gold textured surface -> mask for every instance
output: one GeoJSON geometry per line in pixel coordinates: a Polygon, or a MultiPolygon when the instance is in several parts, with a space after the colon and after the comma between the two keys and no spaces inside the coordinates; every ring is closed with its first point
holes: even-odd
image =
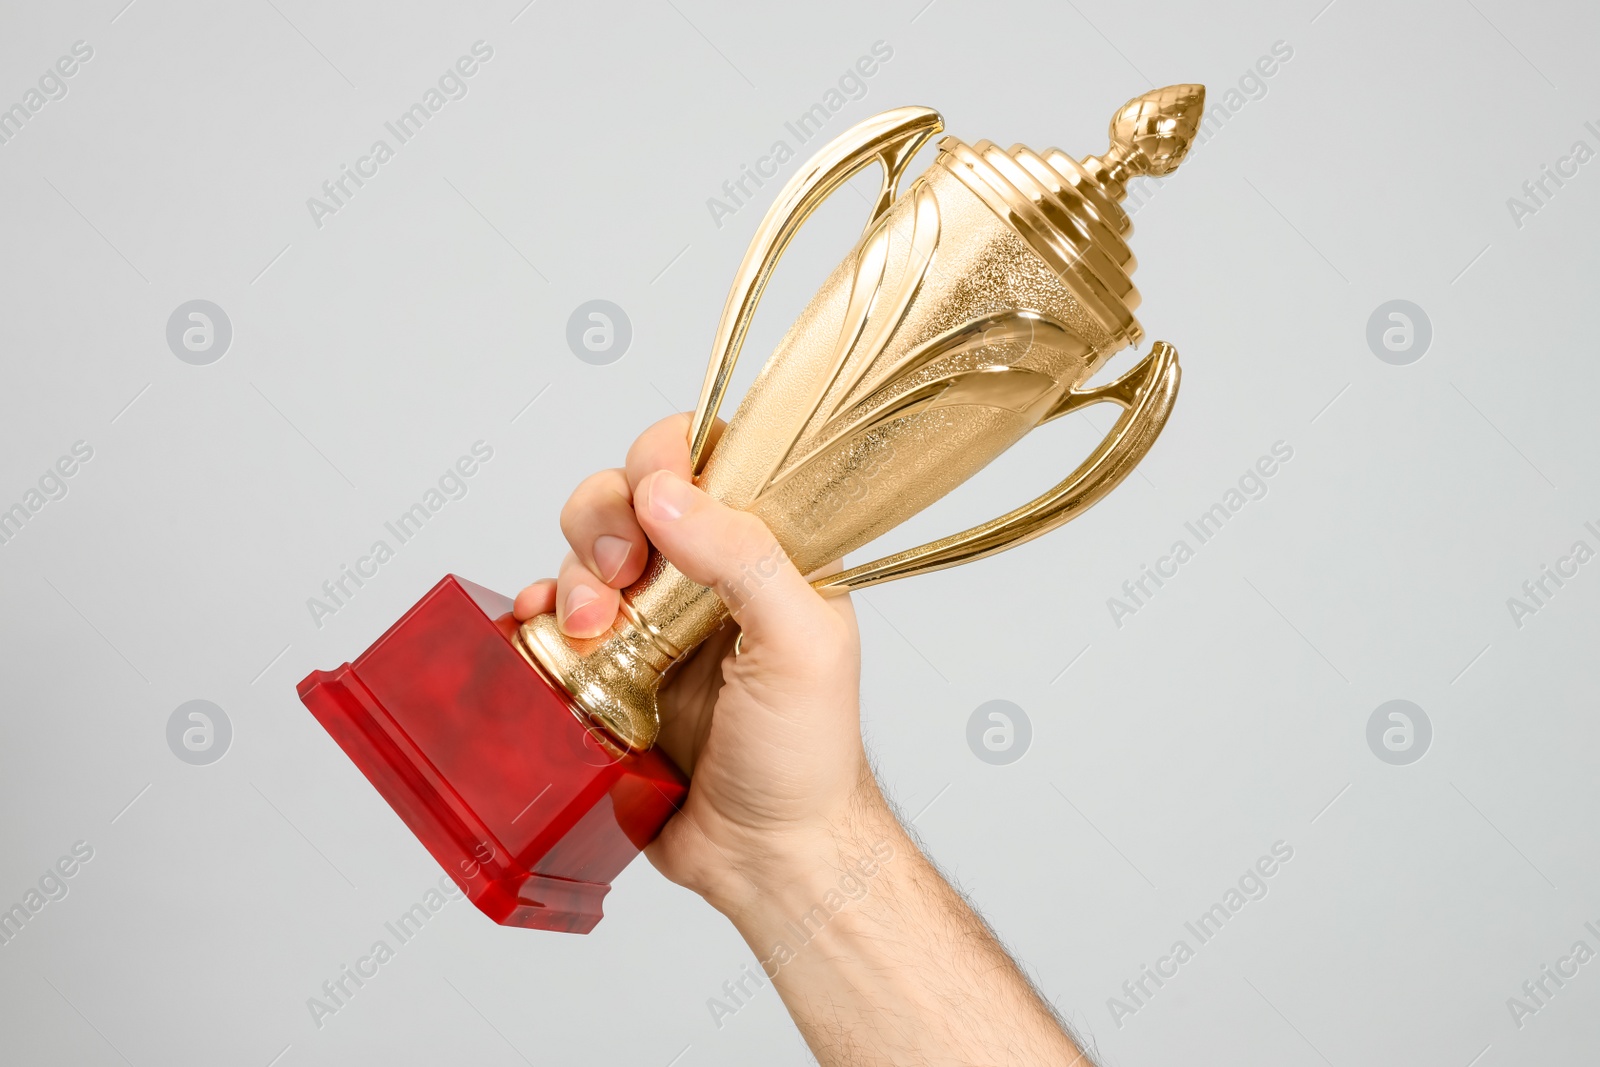
{"type": "MultiPolygon", "coordinates": [[[[1140,339],[1128,218],[1119,205],[1129,177],[1173,171],[1186,152],[1203,106],[1202,86],[1160,89],[1129,102],[1113,117],[1108,153],[1079,162],[1054,149],[1042,153],[944,138],[934,164],[897,197],[906,164],[943,123],[927,108],[900,108],[869,119],[826,147],[787,184],[756,234],[726,303],[689,440],[699,485],[718,499],[761,516],[798,569],[807,573],[862,546],[946,495],[1039,424],[1091,403],[1110,402],[1124,410],[1107,438],[1057,488],[993,521],[816,582],[827,595],[978,558],[1048,532],[1087,508],[1122,481],[1153,444],[1173,406],[1178,386],[1177,352],[1161,341],[1129,374],[1098,390],[1082,387],[1109,356],[1140,339]],[[709,455],[705,445],[756,306],[783,250],[812,211],[850,176],[877,161],[884,169],[883,187],[861,238],[782,338],[709,455]]],[[[633,750],[651,746],[660,728],[654,698],[663,673],[727,619],[723,597],[690,581],[653,551],[644,576],[624,593],[625,607],[609,632],[590,641],[565,638],[550,614],[523,624],[522,646],[610,736],[633,750]]],[[[759,596],[759,575],[749,575],[724,596],[759,596]]]]}

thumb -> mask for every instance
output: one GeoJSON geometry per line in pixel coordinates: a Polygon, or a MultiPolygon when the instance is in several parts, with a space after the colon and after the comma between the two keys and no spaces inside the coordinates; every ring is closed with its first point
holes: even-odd
{"type": "Polygon", "coordinates": [[[753,514],[727,507],[675,473],[661,469],[643,480],[634,493],[635,510],[642,527],[659,552],[691,580],[715,590],[746,635],[746,641],[784,645],[803,637],[832,613],[795,567],[763,522],[753,514]]]}

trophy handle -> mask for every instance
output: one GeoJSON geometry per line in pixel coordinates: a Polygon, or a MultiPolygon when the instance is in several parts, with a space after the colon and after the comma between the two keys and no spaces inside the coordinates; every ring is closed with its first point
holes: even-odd
{"type": "Polygon", "coordinates": [[[1111,401],[1124,409],[1113,429],[1068,478],[1040,497],[989,522],[940,539],[812,582],[813,587],[827,597],[892,580],[950,567],[988,556],[1041,536],[1075,518],[1122,482],[1149,450],[1164,427],[1175,402],[1180,376],[1176,349],[1166,342],[1156,342],[1150,354],[1126,374],[1100,388],[1068,391],[1046,414],[1040,424],[1091,404],[1111,401]]]}
{"type": "Polygon", "coordinates": [[[781,255],[806,219],[835,191],[854,175],[877,160],[883,167],[883,182],[867,223],[869,229],[893,204],[904,172],[919,149],[944,127],[939,113],[924,107],[903,107],[881,113],[854,126],[826,146],[787,183],[763,219],[735,277],[720,320],[709,365],[691,425],[689,439],[692,474],[700,474],[708,458],[708,439],[754,313],[781,255]]]}

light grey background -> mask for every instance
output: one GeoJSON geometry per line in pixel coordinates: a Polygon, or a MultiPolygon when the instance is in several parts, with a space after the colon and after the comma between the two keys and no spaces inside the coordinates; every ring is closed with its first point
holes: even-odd
{"type": "MultiPolygon", "coordinates": [[[[0,508],[15,504],[80,439],[94,455],[0,552],[5,715],[0,718],[0,907],[17,902],[80,840],[95,853],[0,953],[0,1060],[28,1064],[729,1064],[806,1062],[807,1055],[770,987],[718,1028],[707,1005],[753,958],[725,921],[638,861],[619,880],[591,937],[506,930],[453,902],[320,1029],[306,1003],[432,886],[440,870],[294,697],[296,679],[353,657],[447,570],[510,593],[559,560],[558,506],[581,475],[617,461],[641,427],[693,401],[730,276],[776,185],[717,226],[706,204],[879,40],[894,54],[824,132],[903,103],[938,107],[958,137],[1098,153],[1111,111],[1154,84],[1205,81],[1216,104],[1280,40],[1294,53],[1136,213],[1142,322],[1179,347],[1187,373],[1176,415],[1139,474],[1072,527],[999,558],[860,596],[868,737],[890,794],[1061,1010],[1116,1064],[1568,1064],[1600,1044],[1600,962],[1590,962],[1520,1028],[1506,1002],[1600,925],[1595,768],[1599,562],[1589,562],[1519,628],[1506,602],[1581,539],[1600,549],[1593,327],[1600,162],[1588,162],[1534,213],[1515,220],[1507,201],[1582,140],[1600,149],[1593,5],[1476,0],[1176,3],[820,3],[786,10],[704,0],[601,4],[143,0],[41,5],[8,0],[0,40],[0,105],[15,102],[80,39],[94,55],[1,151],[0,508]],[[480,439],[494,459],[338,613],[315,626],[307,602],[480,439]],[[494,56],[342,209],[315,226],[306,204],[479,39],[494,56]],[[1294,457],[1135,614],[1114,622],[1108,602],[1280,440],[1294,457]],[[1294,858],[1136,1013],[1116,1020],[1108,1000],[1155,961],[1277,841],[1294,858]],[[965,738],[972,710],[996,698],[1024,707],[1033,727],[1026,757],[1001,767],[976,759],[965,738]],[[600,298],[626,309],[631,349],[609,367],[580,362],[564,342],[573,309],[600,298]],[[1434,335],[1421,361],[1390,366],[1367,348],[1368,315],[1396,298],[1424,308],[1434,335]],[[1395,767],[1368,749],[1368,717],[1392,698],[1423,707],[1434,732],[1425,758],[1395,767]],[[234,333],[223,359],[196,367],[168,350],[167,317],[196,298],[224,308],[234,333]],[[195,767],[168,750],[167,720],[187,700],[215,701],[233,727],[225,758],[195,767]]],[[[1043,430],[891,541],[902,546],[1001,511],[1059,479],[1109,422],[1097,411],[1043,430]]],[[[866,204],[846,192],[821,214],[789,255],[751,341],[743,381],[858,230],[866,204]]]]}

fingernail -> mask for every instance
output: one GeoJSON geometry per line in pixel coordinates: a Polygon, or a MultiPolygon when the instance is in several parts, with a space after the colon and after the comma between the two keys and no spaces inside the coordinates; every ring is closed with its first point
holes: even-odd
{"type": "Polygon", "coordinates": [[[598,593],[584,585],[577,585],[571,590],[566,599],[562,622],[563,630],[576,613],[589,604],[598,599],[598,593]]]}
{"type": "Polygon", "coordinates": [[[632,546],[630,542],[623,538],[611,535],[602,535],[596,539],[593,549],[595,560],[601,577],[608,585],[612,583],[627,561],[631,553],[632,546]]]}
{"type": "Polygon", "coordinates": [[[692,501],[691,487],[686,481],[669,472],[662,471],[651,479],[647,506],[653,518],[665,521],[677,520],[686,512],[692,501]]]}

